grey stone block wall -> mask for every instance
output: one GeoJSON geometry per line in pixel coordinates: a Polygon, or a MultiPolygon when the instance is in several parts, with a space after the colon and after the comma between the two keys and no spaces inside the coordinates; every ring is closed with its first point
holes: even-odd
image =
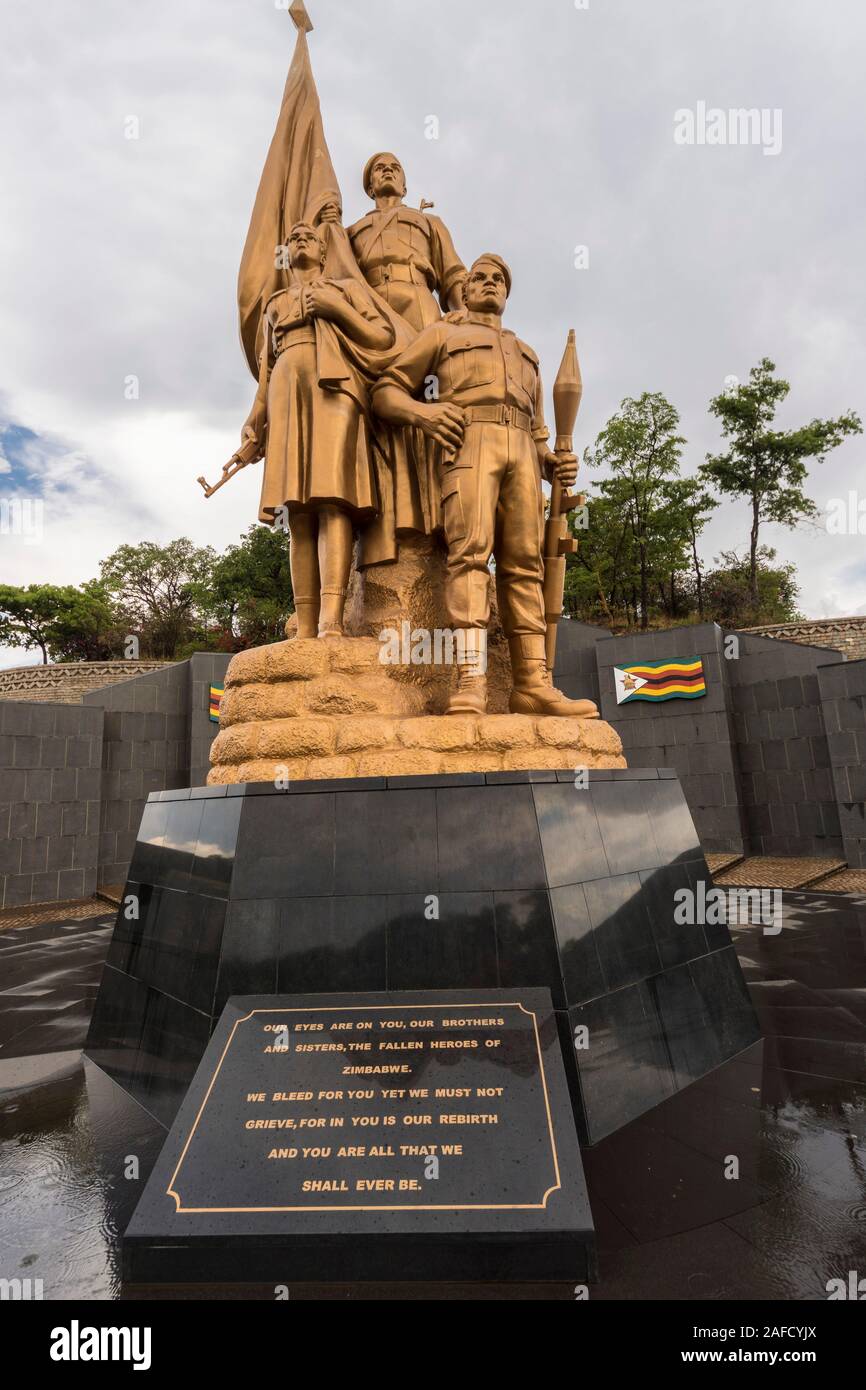
{"type": "Polygon", "coordinates": [[[150,793],[206,783],[210,746],[218,728],[208,717],[210,684],[223,684],[230,655],[198,654],[191,661],[170,665],[82,695],[80,705],[0,700],[0,908],[88,897],[99,887],[125,882],[144,805],[150,793]]]}
{"type": "Polygon", "coordinates": [[[607,629],[599,628],[573,620],[562,620],[558,628],[554,677],[557,687],[568,697],[574,699],[590,699],[598,705],[600,699],[596,653],[596,647],[600,639],[611,635],[607,629]]]}
{"type": "Polygon", "coordinates": [[[714,623],[642,634],[602,638],[596,645],[602,717],[616,728],[622,739],[627,762],[630,768],[669,767],[677,772],[705,852],[746,852],[746,842],[732,706],[723,631],[714,623]],[[702,658],[708,695],[700,700],[674,699],[654,705],[641,701],[617,706],[613,667],[640,661],[691,660],[702,658]]]}
{"type": "Polygon", "coordinates": [[[866,659],[823,666],[817,672],[827,739],[830,767],[839,819],[844,856],[851,868],[866,869],[866,659]]]}
{"type": "Polygon", "coordinates": [[[838,662],[838,653],[749,634],[738,634],[739,658],[728,663],[740,765],[743,806],[750,852],[762,855],[844,857],[842,832],[819,682],[820,669],[838,662]]]}
{"type": "Polygon", "coordinates": [[[231,656],[227,654],[196,653],[188,664],[190,727],[190,786],[205,785],[210,767],[209,757],[211,745],[218,731],[218,725],[209,719],[210,685],[223,686],[231,656]]]}
{"type": "MultiPolygon", "coordinates": [[[[853,868],[866,868],[866,660],[841,663],[837,652],[740,633],[738,659],[726,657],[726,635],[714,624],[615,638],[604,630],[568,620],[559,629],[555,677],[560,688],[573,698],[591,697],[621,735],[630,768],[674,768],[678,774],[705,851],[845,858],[853,868]],[[709,694],[704,699],[616,705],[612,667],[639,660],[686,660],[696,655],[703,659],[709,694]]],[[[101,886],[125,881],[144,805],[149,793],[205,784],[211,744],[218,728],[208,717],[209,686],[224,684],[229,655],[198,654],[191,659],[85,695],[78,706],[0,700],[0,909],[87,896],[101,886]]]]}
{"type": "Polygon", "coordinates": [[[102,796],[99,835],[99,886],[125,882],[144,805],[150,792],[189,786],[189,751],[188,662],[183,662],[83,696],[84,705],[103,707],[105,719],[102,753],[102,796]]]}
{"type": "Polygon", "coordinates": [[[79,899],[92,895],[97,886],[103,709],[40,703],[0,701],[0,908],[15,908],[34,902],[79,899]]]}

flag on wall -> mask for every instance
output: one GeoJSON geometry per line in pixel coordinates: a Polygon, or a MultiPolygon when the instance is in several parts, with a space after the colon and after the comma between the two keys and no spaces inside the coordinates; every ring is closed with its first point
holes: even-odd
{"type": "Polygon", "coordinates": [[[224,693],[224,687],[215,686],[211,685],[209,696],[209,717],[212,722],[219,722],[219,717],[221,699],[224,693]]]}
{"type": "Polygon", "coordinates": [[[659,702],[677,698],[690,699],[702,698],[707,693],[702,660],[698,659],[690,662],[675,662],[667,661],[637,663],[614,667],[614,674],[617,704],[639,701],[659,702]]]}

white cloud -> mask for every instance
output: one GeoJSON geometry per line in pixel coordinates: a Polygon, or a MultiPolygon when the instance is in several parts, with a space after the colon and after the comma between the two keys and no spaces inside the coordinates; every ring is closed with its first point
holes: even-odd
{"type": "MultiPolygon", "coordinates": [[[[373,148],[395,147],[408,167],[411,202],[434,198],[466,259],[486,248],[502,250],[516,273],[510,323],[539,349],[550,385],[568,326],[576,326],[586,386],[578,442],[589,443],[624,396],[660,388],[682,411],[689,472],[719,440],[706,404],[730,372],[741,376],[765,353],[793,383],[783,424],[863,407],[865,295],[861,266],[864,191],[852,174],[862,161],[859,47],[866,36],[866,11],[857,0],[836,0],[831,23],[816,23],[812,0],[736,0],[698,7],[693,0],[610,0],[581,12],[568,3],[527,6],[523,0],[366,0],[308,0],[315,27],[310,41],[327,130],[349,218],[365,210],[359,170],[373,148]],[[724,107],[782,107],[785,148],[775,160],[749,148],[677,148],[673,140],[673,113],[700,100],[724,107]],[[590,270],[573,269],[573,247],[590,247],[590,270]],[[440,140],[425,140],[425,118],[439,116],[440,140]]],[[[1,100],[10,138],[0,150],[2,309],[0,376],[10,417],[50,442],[40,467],[46,505],[46,543],[38,548],[3,537],[3,577],[79,581],[96,572],[98,560],[121,542],[185,534],[222,547],[255,520],[258,478],[254,468],[205,504],[195,476],[215,476],[234,447],[254,389],[237,344],[233,287],[252,201],[295,38],[290,19],[271,5],[239,5],[233,0],[152,0],[148,7],[47,0],[3,11],[1,100]],[[124,379],[140,379],[140,400],[124,400],[124,379]],[[140,140],[123,138],[129,115],[140,120],[140,140]]],[[[800,569],[804,612],[859,612],[866,606],[861,537],[831,538],[769,529],[765,538],[800,569]]],[[[863,483],[863,441],[845,444],[810,481],[818,505],[863,483]]],[[[746,507],[726,502],[707,533],[706,554],[746,545],[746,507]]]]}

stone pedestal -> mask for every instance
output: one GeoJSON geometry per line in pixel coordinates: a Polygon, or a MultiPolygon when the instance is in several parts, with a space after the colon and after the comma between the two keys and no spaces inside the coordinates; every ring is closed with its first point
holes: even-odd
{"type": "Polygon", "coordinates": [[[582,790],[567,770],[293,783],[284,793],[269,784],[218,786],[158,794],[148,802],[93,1017],[87,1052],[161,1121],[171,1123],[228,999],[233,995],[543,987],[551,992],[579,1134],[585,1143],[601,1139],[748,1046],[759,1036],[756,1019],[726,926],[677,924],[675,894],[685,889],[697,900],[712,882],[677,778],[654,770],[593,770],[582,790]]]}
{"type": "MultiPolygon", "coordinates": [[[[220,716],[220,732],[211,749],[210,784],[471,772],[576,768],[625,768],[620,739],[611,726],[601,721],[489,713],[485,716],[441,716],[454,670],[446,665],[382,664],[383,644],[372,636],[326,640],[293,640],[238,654],[229,665],[220,716]]],[[[489,676],[496,704],[506,707],[511,678],[500,671],[489,676]]]]}

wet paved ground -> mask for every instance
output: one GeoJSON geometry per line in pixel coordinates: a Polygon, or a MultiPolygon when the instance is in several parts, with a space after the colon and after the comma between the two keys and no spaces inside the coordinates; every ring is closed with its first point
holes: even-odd
{"type": "MultiPolygon", "coordinates": [[[[785,893],[783,932],[773,938],[750,926],[735,933],[738,953],[760,1014],[765,1040],[583,1155],[598,1233],[601,1282],[591,1290],[593,1299],[824,1299],[828,1279],[866,1271],[866,896],[785,893]],[[739,1162],[739,1177],[726,1177],[733,1157],[739,1162]]],[[[42,1278],[45,1299],[101,1299],[148,1296],[148,1290],[120,1288],[118,1242],[165,1135],[159,1125],[80,1054],[114,918],[108,914],[98,919],[49,923],[0,932],[0,1277],[42,1278]]],[[[502,1297],[574,1297],[572,1289],[463,1289],[293,1289],[293,1296],[502,1297]]],[[[176,1290],[183,1297],[273,1297],[273,1289],[176,1290]]]]}

